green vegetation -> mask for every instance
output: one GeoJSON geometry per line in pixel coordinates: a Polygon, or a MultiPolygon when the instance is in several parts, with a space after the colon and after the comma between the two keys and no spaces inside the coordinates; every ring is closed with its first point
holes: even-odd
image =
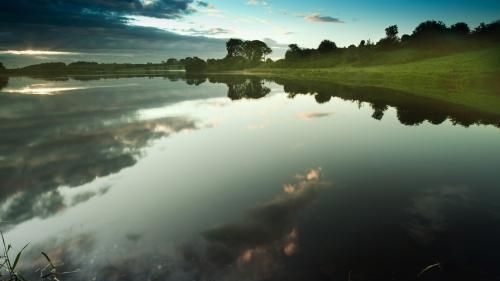
{"type": "MultiPolygon", "coordinates": [[[[10,253],[13,248],[11,245],[6,243],[3,233],[0,232],[1,243],[3,247],[3,251],[0,255],[0,281],[24,281],[28,280],[19,272],[20,263],[23,252],[27,247],[29,245],[25,245],[16,255],[13,259],[10,253]]],[[[40,280],[45,281],[59,280],[60,276],[70,274],[76,272],[63,272],[61,273],[57,272],[57,268],[46,253],[41,252],[41,254],[47,262],[47,265],[44,267],[39,269],[40,280]]]]}
{"type": "Polygon", "coordinates": [[[391,64],[377,64],[365,66],[342,64],[334,67],[316,68],[287,68],[265,67],[251,69],[245,73],[253,74],[275,76],[292,79],[327,81],[350,85],[380,87],[403,91],[416,95],[467,106],[485,112],[500,114],[500,60],[500,47],[482,50],[462,52],[440,57],[417,60],[413,58],[426,55],[414,50],[404,50],[392,52],[391,64]],[[398,59],[403,63],[397,63],[398,59]]]}
{"type": "Polygon", "coordinates": [[[66,75],[87,75],[110,74],[152,74],[160,72],[180,70],[184,70],[184,66],[183,61],[173,61],[172,60],[156,64],[151,63],[143,64],[128,64],[85,62],[84,61],[67,64],[60,62],[43,63],[29,66],[23,68],[6,70],[9,75],[66,75]]]}
{"type": "Polygon", "coordinates": [[[363,40],[357,47],[353,45],[346,48],[338,48],[334,42],[325,39],[316,49],[305,49],[291,43],[284,59],[271,64],[262,64],[258,67],[246,71],[244,73],[304,80],[327,81],[349,85],[379,87],[407,92],[411,94],[465,106],[481,111],[496,114],[500,114],[500,58],[500,21],[487,24],[482,24],[472,31],[465,23],[458,23],[448,27],[443,22],[429,21],[420,24],[411,35],[398,36],[398,27],[394,25],[386,28],[386,37],[381,39],[377,44],[363,40]]]}

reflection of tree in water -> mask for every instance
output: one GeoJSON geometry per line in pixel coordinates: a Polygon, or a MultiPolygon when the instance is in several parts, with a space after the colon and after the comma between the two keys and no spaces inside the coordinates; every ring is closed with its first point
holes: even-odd
{"type": "Polygon", "coordinates": [[[454,106],[444,103],[420,97],[414,97],[407,93],[403,93],[387,89],[368,87],[357,87],[347,86],[325,82],[289,80],[285,79],[273,79],[277,83],[283,85],[285,91],[291,99],[298,95],[313,95],[315,99],[318,103],[325,103],[330,101],[332,97],[338,97],[344,100],[356,101],[360,103],[368,102],[374,111],[372,117],[377,120],[381,120],[386,110],[390,107],[394,107],[397,111],[398,120],[405,125],[419,125],[426,121],[432,124],[438,125],[449,119],[453,124],[465,126],[469,126],[475,124],[487,124],[500,126],[500,116],[477,112],[458,106],[454,106]]]}
{"type": "Polygon", "coordinates": [[[1,76],[0,74],[0,90],[1,90],[8,85],[9,78],[6,76],[1,76]]]}
{"type": "MultiPolygon", "coordinates": [[[[402,124],[411,126],[415,125],[419,125],[426,121],[430,122],[431,124],[438,125],[442,123],[447,120],[448,116],[444,113],[436,112],[437,111],[428,110],[424,108],[399,107],[397,111],[397,115],[398,119],[402,124]]],[[[466,125],[465,123],[461,123],[462,125],[466,125]]]]}
{"type": "Polygon", "coordinates": [[[185,78],[185,82],[189,85],[193,85],[198,86],[206,82],[207,81],[207,77],[205,76],[193,74],[186,74],[185,78]]]}
{"type": "Polygon", "coordinates": [[[375,102],[370,104],[374,112],[372,115],[373,118],[377,120],[381,120],[383,118],[384,114],[384,113],[388,108],[389,107],[385,104],[380,102],[375,102]]]}
{"type": "Polygon", "coordinates": [[[233,100],[237,100],[245,98],[248,99],[258,99],[263,97],[270,93],[271,90],[267,87],[263,86],[263,83],[258,79],[248,79],[242,83],[228,85],[229,89],[228,90],[228,97],[233,100]]]}
{"type": "Polygon", "coordinates": [[[265,86],[263,80],[259,78],[253,77],[229,76],[211,76],[208,80],[212,83],[225,83],[228,87],[228,97],[233,100],[248,99],[256,99],[263,98],[271,92],[271,89],[265,86]]]}

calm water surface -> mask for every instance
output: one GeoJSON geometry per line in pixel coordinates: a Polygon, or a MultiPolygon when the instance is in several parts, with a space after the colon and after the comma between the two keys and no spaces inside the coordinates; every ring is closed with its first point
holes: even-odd
{"type": "Polygon", "coordinates": [[[21,267],[26,276],[38,276],[36,269],[44,263],[39,251],[44,251],[58,264],[61,271],[78,271],[62,280],[500,280],[500,119],[382,89],[358,88],[319,83],[239,77],[190,77],[97,78],[93,77],[42,79],[16,77],[0,82],[0,227],[16,249],[30,242],[21,267]],[[437,263],[441,265],[419,274],[425,267],[437,263]]]}

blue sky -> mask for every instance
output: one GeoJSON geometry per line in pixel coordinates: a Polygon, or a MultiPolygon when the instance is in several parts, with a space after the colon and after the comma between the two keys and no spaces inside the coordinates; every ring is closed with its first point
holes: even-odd
{"type": "Polygon", "coordinates": [[[500,19],[500,0],[438,0],[408,1],[382,0],[378,1],[358,0],[345,1],[331,0],[288,1],[280,0],[89,0],[85,1],[73,0],[60,1],[44,0],[17,0],[4,2],[0,11],[0,61],[12,66],[24,65],[36,61],[44,62],[58,59],[67,62],[78,60],[109,61],[156,62],[172,57],[199,56],[203,58],[224,56],[224,43],[227,38],[257,39],[266,41],[275,51],[272,58],[282,57],[288,44],[296,43],[304,47],[315,47],[324,39],[334,40],[339,46],[345,46],[369,39],[376,42],[384,36],[384,28],[397,23],[401,34],[412,32],[416,25],[425,20],[441,20],[449,25],[463,20],[473,28],[481,22],[490,22],[500,19]],[[38,53],[20,52],[27,49],[43,51],[38,53]]]}
{"type": "Polygon", "coordinates": [[[222,29],[228,32],[219,34],[214,37],[226,37],[230,35],[247,39],[257,39],[270,38],[281,43],[288,43],[293,42],[310,47],[316,46],[323,38],[329,38],[344,46],[358,42],[363,39],[377,40],[384,36],[384,28],[393,24],[398,24],[401,33],[410,33],[418,23],[430,19],[441,20],[448,24],[464,21],[474,27],[483,21],[488,22],[500,19],[500,1],[496,0],[483,1],[459,0],[410,1],[406,0],[401,1],[389,0],[379,1],[357,0],[352,1],[324,0],[293,1],[275,0],[256,0],[252,1],[242,0],[212,0],[211,7],[199,8],[199,12],[177,21],[182,22],[193,22],[195,26],[199,26],[222,29]],[[337,19],[342,22],[314,21],[306,16],[316,16],[337,19]]]}

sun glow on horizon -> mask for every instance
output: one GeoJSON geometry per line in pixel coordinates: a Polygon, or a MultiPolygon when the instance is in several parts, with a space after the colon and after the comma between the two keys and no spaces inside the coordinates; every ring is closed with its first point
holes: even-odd
{"type": "Polygon", "coordinates": [[[0,54],[20,55],[74,55],[79,54],[81,53],[73,52],[56,51],[40,50],[36,50],[29,49],[25,50],[4,50],[0,51],[0,54]]]}

